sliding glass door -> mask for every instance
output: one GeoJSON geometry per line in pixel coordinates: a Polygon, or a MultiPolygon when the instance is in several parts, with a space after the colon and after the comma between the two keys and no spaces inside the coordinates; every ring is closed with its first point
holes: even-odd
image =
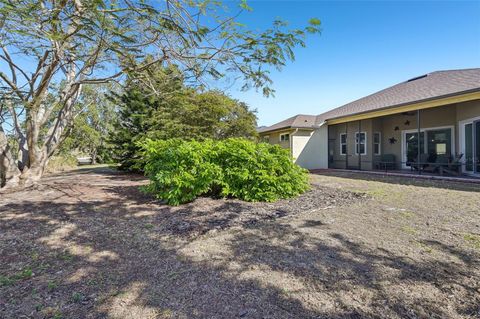
{"type": "Polygon", "coordinates": [[[465,161],[465,172],[469,173],[473,173],[480,174],[480,120],[479,120],[464,124],[464,145],[463,145],[465,161]]]}
{"type": "MultiPolygon", "coordinates": [[[[416,133],[407,133],[405,134],[405,138],[406,146],[405,144],[406,154],[406,166],[410,166],[412,162],[416,161],[418,156],[418,132],[414,132],[416,133]]],[[[422,154],[424,151],[424,132],[420,132],[420,148],[422,154]]]]}
{"type": "Polygon", "coordinates": [[[442,127],[438,128],[421,128],[420,137],[418,131],[410,130],[412,131],[404,131],[403,134],[402,157],[404,162],[402,167],[406,168],[418,160],[419,147],[420,145],[420,156],[422,162],[435,162],[439,156],[447,157],[451,157],[453,153],[453,129],[450,127],[442,127]]]}
{"type": "Polygon", "coordinates": [[[480,121],[473,122],[474,126],[474,150],[475,154],[474,159],[474,173],[480,173],[480,121]]]}
{"type": "Polygon", "coordinates": [[[465,171],[471,173],[475,172],[474,171],[474,146],[473,123],[468,123],[470,124],[466,124],[464,129],[465,135],[464,155],[465,159],[465,171]]]}

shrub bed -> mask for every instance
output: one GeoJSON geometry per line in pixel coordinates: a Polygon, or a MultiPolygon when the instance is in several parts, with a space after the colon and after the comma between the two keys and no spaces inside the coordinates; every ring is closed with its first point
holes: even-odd
{"type": "Polygon", "coordinates": [[[277,146],[264,143],[255,143],[245,139],[234,138],[219,141],[207,140],[201,142],[195,141],[186,141],[175,139],[165,141],[161,140],[154,141],[148,140],[142,143],[143,153],[146,162],[144,170],[151,182],[144,190],[172,205],[176,205],[194,200],[198,196],[204,195],[236,198],[247,201],[266,201],[271,202],[279,199],[294,197],[306,191],[309,187],[307,171],[294,164],[288,151],[277,146]]]}

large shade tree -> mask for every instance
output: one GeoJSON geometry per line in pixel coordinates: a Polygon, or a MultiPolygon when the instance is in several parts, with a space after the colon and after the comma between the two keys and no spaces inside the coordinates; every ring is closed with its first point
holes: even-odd
{"type": "MultiPolygon", "coordinates": [[[[201,83],[233,74],[242,81],[244,88],[254,87],[262,90],[265,95],[272,94],[268,68],[281,68],[289,60],[295,58],[292,50],[296,45],[304,46],[305,34],[318,32],[319,21],[313,18],[305,29],[287,30],[285,22],[275,21],[270,29],[258,32],[249,30],[238,22],[238,13],[231,14],[220,1],[192,0],[0,0],[0,182],[1,187],[7,188],[31,184],[40,179],[48,160],[59,146],[74,117],[75,104],[85,85],[104,83],[114,80],[122,82],[122,76],[130,72],[140,72],[154,63],[174,63],[181,66],[185,75],[201,83]],[[60,87],[57,95],[51,93],[60,87]],[[13,147],[12,140],[19,146],[13,147]]],[[[245,1],[240,1],[240,11],[250,10],[245,1]]]]}

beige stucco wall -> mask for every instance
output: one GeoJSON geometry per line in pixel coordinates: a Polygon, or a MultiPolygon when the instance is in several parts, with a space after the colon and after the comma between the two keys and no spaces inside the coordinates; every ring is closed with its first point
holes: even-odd
{"type": "Polygon", "coordinates": [[[291,138],[292,142],[292,156],[295,160],[299,157],[308,141],[309,141],[314,131],[310,130],[295,130],[293,134],[292,132],[291,138]]]}
{"type": "Polygon", "coordinates": [[[480,100],[474,100],[476,101],[471,101],[457,104],[456,107],[456,115],[457,121],[462,121],[468,119],[474,118],[480,116],[480,100]]]}
{"type": "Polygon", "coordinates": [[[324,125],[314,131],[309,139],[296,159],[296,163],[302,167],[309,169],[321,169],[328,168],[328,129],[327,125],[324,125]]]}
{"type": "Polygon", "coordinates": [[[308,142],[312,135],[314,131],[306,129],[289,129],[285,130],[282,130],[264,133],[259,134],[261,142],[265,136],[269,136],[269,143],[275,145],[280,145],[282,148],[289,149],[292,156],[295,160],[299,157],[303,150],[303,149],[308,142]],[[280,134],[286,134],[290,134],[290,141],[280,141],[280,134]]]}
{"type": "Polygon", "coordinates": [[[285,130],[275,131],[274,132],[260,133],[260,140],[263,141],[263,137],[265,136],[269,136],[269,143],[275,145],[279,145],[283,148],[288,149],[290,149],[290,142],[288,141],[280,141],[280,134],[284,134],[287,133],[291,135],[294,131],[295,130],[289,129],[285,130]]]}

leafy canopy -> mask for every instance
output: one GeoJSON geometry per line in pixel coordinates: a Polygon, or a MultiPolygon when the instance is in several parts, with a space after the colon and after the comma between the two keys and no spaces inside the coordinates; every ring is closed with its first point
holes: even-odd
{"type": "Polygon", "coordinates": [[[122,169],[129,170],[141,170],[143,165],[137,142],[147,139],[165,139],[178,138],[188,140],[221,139],[232,137],[243,137],[251,139],[256,138],[256,116],[254,111],[250,110],[246,104],[233,99],[219,91],[199,91],[186,85],[182,74],[178,68],[174,66],[166,68],[157,67],[149,69],[149,76],[153,86],[145,86],[135,75],[130,78],[123,94],[114,96],[115,102],[118,106],[119,118],[111,139],[122,169]]]}
{"type": "Polygon", "coordinates": [[[139,77],[145,86],[153,86],[146,70],[153,65],[177,65],[185,79],[204,86],[212,80],[227,78],[239,79],[244,89],[253,88],[261,90],[267,96],[273,93],[269,70],[282,68],[288,60],[294,60],[293,48],[305,45],[306,34],[319,32],[319,21],[314,19],[303,29],[290,29],[284,21],[274,21],[272,27],[258,31],[250,30],[240,22],[240,13],[252,10],[245,0],[238,1],[238,12],[230,13],[232,2],[227,6],[220,1],[200,0],[0,0],[0,59],[6,67],[0,70],[0,98],[0,169],[7,173],[0,176],[0,185],[29,181],[34,182],[40,178],[49,159],[64,140],[75,117],[75,106],[86,85],[117,81],[122,82],[128,74],[144,72],[145,76],[139,77]],[[15,160],[11,153],[12,147],[7,136],[14,136],[22,154],[15,160]],[[55,93],[61,82],[62,89],[55,93]]]}

